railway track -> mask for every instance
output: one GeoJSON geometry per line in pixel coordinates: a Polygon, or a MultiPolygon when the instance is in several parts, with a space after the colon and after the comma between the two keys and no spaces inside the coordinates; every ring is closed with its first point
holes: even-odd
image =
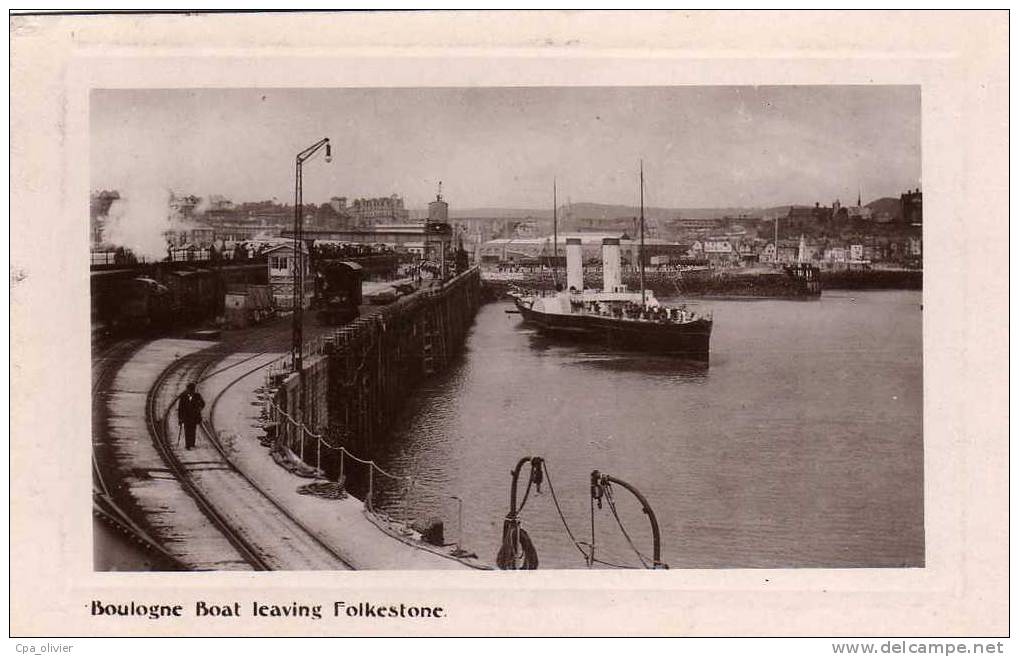
{"type": "Polygon", "coordinates": [[[154,565],[161,570],[185,570],[184,566],[142,527],[134,519],[122,503],[117,501],[111,482],[101,463],[109,460],[103,455],[102,459],[98,452],[105,447],[105,425],[106,419],[105,392],[120,366],[135,353],[144,342],[143,340],[126,340],[114,343],[99,350],[92,362],[91,392],[92,414],[92,439],[91,462],[93,481],[93,515],[124,536],[135,546],[154,560],[154,565]]]}
{"type": "MultiPolygon", "coordinates": [[[[232,463],[216,436],[215,428],[207,421],[199,427],[200,434],[194,450],[186,451],[173,443],[169,420],[185,382],[203,380],[244,364],[264,354],[256,354],[209,373],[222,356],[214,347],[182,358],[163,371],[149,391],[146,402],[146,416],[153,442],[171,472],[194,499],[201,510],[251,567],[258,570],[345,570],[351,568],[342,556],[324,542],[310,529],[291,516],[286,509],[258,486],[232,463]]],[[[242,371],[217,394],[210,406],[210,412],[226,389],[255,371],[264,368],[263,364],[242,371]]]]}
{"type": "Polygon", "coordinates": [[[117,343],[103,349],[92,358],[91,379],[92,427],[92,454],[91,452],[94,495],[109,496],[111,491],[100,465],[97,450],[101,445],[104,434],[105,410],[103,406],[103,394],[120,365],[135,352],[141,344],[141,340],[130,340],[117,343]]]}
{"type": "MultiPolygon", "coordinates": [[[[214,421],[216,407],[227,391],[246,377],[268,366],[268,364],[263,364],[250,369],[235,377],[225,385],[220,388],[210,404],[208,413],[204,421],[206,435],[224,460],[232,466],[251,486],[259,491],[267,499],[283,513],[289,517],[321,546],[330,552],[343,563],[345,568],[354,569],[345,558],[333,548],[329,546],[327,541],[321,538],[320,534],[292,515],[280,502],[234,464],[220,440],[214,421]]],[[[233,364],[238,365],[251,359],[245,359],[246,360],[233,364]]],[[[219,373],[229,368],[222,368],[215,373],[219,373]]],[[[264,354],[256,354],[253,358],[264,354]]]]}

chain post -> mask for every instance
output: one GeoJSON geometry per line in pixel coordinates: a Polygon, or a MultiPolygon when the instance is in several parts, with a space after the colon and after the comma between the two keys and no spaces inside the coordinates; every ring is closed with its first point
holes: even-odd
{"type": "Polygon", "coordinates": [[[369,485],[368,494],[366,497],[366,506],[368,509],[373,511],[373,505],[372,501],[373,495],[374,469],[374,462],[369,463],[369,485]]]}

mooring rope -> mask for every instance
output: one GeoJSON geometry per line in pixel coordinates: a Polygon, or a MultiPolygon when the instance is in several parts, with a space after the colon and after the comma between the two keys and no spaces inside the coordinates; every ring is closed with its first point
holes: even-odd
{"type": "MultiPolygon", "coordinates": [[[[567,521],[559,503],[547,464],[547,461],[543,461],[543,466],[555,508],[570,539],[578,550],[582,555],[589,566],[592,558],[590,554],[584,550],[580,542],[575,537],[567,521]]],[[[593,555],[593,545],[591,550],[593,555]]]]}
{"type": "Polygon", "coordinates": [[[630,547],[634,551],[644,568],[649,568],[648,561],[645,556],[641,553],[632,540],[622,523],[615,506],[610,483],[606,481],[603,486],[610,509],[622,533],[630,547]]]}
{"type": "MultiPolygon", "coordinates": [[[[594,497],[590,499],[591,511],[591,539],[589,543],[578,540],[572,530],[559,503],[550,472],[546,460],[543,465],[554,505],[564,528],[571,541],[584,558],[589,567],[595,563],[618,569],[637,569],[637,566],[616,563],[595,557],[595,526],[594,497]]],[[[607,497],[610,507],[625,538],[640,560],[643,568],[648,568],[648,560],[636,547],[622,523],[615,508],[614,501],[611,496],[611,491],[607,491],[607,497]]]]}

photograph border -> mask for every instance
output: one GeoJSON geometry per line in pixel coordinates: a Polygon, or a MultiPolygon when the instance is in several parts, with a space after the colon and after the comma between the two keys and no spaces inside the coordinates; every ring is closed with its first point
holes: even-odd
{"type": "Polygon", "coordinates": [[[985,636],[1007,634],[1007,529],[1008,453],[1007,430],[1007,319],[1002,321],[1008,283],[999,276],[1008,243],[981,237],[999,231],[1007,196],[1004,111],[1007,106],[1007,13],[638,13],[566,12],[461,13],[114,16],[21,18],[12,20],[11,121],[11,379],[11,474],[11,633],[18,636],[343,635],[585,635],[985,636]],[[212,86],[364,86],[754,84],[918,84],[922,85],[924,221],[924,465],[927,565],[921,569],[658,571],[652,573],[572,572],[474,574],[413,572],[330,573],[192,574],[182,592],[179,574],[93,573],[87,466],[76,449],[51,449],[53,444],[82,445],[90,436],[88,313],[87,238],[81,211],[88,189],[88,89],[97,88],[212,86]],[[127,600],[178,596],[182,602],[303,596],[327,603],[340,591],[347,600],[389,599],[439,603],[452,611],[446,621],[426,626],[407,622],[211,622],[156,623],[142,619],[95,619],[82,612],[92,598],[127,600]],[[40,252],[31,246],[41,240],[60,240],[63,248],[40,252]],[[47,397],[67,400],[63,411],[46,412],[47,397]],[[623,621],[605,606],[639,611],[623,621]],[[625,18],[627,37],[616,28],[625,18]]]}

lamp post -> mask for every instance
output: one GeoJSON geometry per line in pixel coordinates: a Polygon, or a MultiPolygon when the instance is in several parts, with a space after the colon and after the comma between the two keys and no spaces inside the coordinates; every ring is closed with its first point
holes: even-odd
{"type": "Polygon", "coordinates": [[[328,138],[324,138],[297,154],[295,161],[295,208],[293,238],[294,259],[293,278],[292,360],[299,379],[297,407],[302,423],[304,420],[303,330],[303,305],[305,264],[303,254],[303,164],[324,146],[326,162],[331,162],[331,146],[328,138]]]}

